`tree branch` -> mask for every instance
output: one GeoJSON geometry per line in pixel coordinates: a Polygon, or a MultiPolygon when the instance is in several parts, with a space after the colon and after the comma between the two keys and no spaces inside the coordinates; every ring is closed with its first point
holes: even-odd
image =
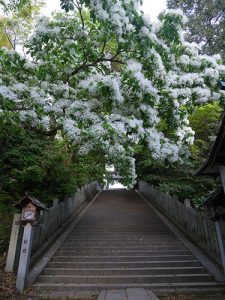
{"type": "Polygon", "coordinates": [[[79,1],[76,0],[75,7],[78,9],[82,24],[82,29],[84,30],[85,27],[84,20],[82,13],[82,9],[80,4],[79,1]]]}
{"type": "Polygon", "coordinates": [[[104,56],[105,46],[106,48],[106,41],[104,41],[103,43],[102,52],[101,50],[102,56],[104,56]]]}
{"type": "Polygon", "coordinates": [[[73,71],[70,76],[70,77],[75,75],[81,71],[82,69],[86,69],[87,68],[96,66],[99,63],[105,61],[113,62],[121,64],[125,64],[125,63],[119,60],[118,60],[111,58],[103,58],[101,59],[102,58],[98,59],[92,63],[85,63],[80,66],[73,71]]]}
{"type": "Polygon", "coordinates": [[[120,51],[118,50],[116,54],[113,56],[109,58],[104,57],[104,51],[106,44],[106,42],[104,42],[102,50],[102,53],[100,57],[93,62],[91,63],[87,63],[87,61],[86,61],[74,70],[69,76],[66,81],[68,81],[70,77],[71,77],[79,73],[81,70],[86,69],[90,67],[94,67],[98,65],[99,63],[104,62],[112,62],[120,64],[125,64],[124,62],[118,59],[116,59],[119,54],[123,52],[122,50],[120,51]]]}
{"type": "Polygon", "coordinates": [[[40,128],[34,127],[32,127],[27,124],[27,125],[24,126],[25,128],[35,132],[44,136],[48,136],[51,137],[56,136],[58,130],[62,129],[62,126],[59,125],[55,127],[50,129],[51,130],[45,130],[40,128]]]}
{"type": "Polygon", "coordinates": [[[222,10],[215,19],[214,16],[210,21],[211,24],[214,25],[215,25],[220,18],[224,16],[225,10],[222,10]]]}

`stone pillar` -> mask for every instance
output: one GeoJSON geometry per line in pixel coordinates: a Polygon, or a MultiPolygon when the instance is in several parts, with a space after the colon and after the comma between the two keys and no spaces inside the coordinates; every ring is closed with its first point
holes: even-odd
{"type": "Polygon", "coordinates": [[[13,272],[14,265],[16,253],[18,239],[20,226],[21,213],[16,213],[18,214],[14,214],[13,222],[12,227],[10,239],[8,251],[6,264],[5,271],[8,272],[13,272]]]}
{"type": "Polygon", "coordinates": [[[217,234],[217,238],[219,246],[221,258],[223,267],[225,273],[225,220],[224,220],[220,218],[219,220],[215,221],[216,232],[217,234]]]}
{"type": "Polygon", "coordinates": [[[29,268],[30,256],[31,252],[32,240],[32,236],[33,228],[31,224],[29,223],[28,222],[24,228],[24,231],[21,248],[19,263],[18,274],[17,272],[16,288],[20,291],[22,292],[24,289],[26,284],[27,276],[29,268]]]}
{"type": "Polygon", "coordinates": [[[109,182],[107,178],[106,188],[104,189],[109,190],[109,182]]]}
{"type": "Polygon", "coordinates": [[[59,199],[57,198],[56,197],[53,201],[53,205],[51,206],[55,207],[58,206],[59,202],[59,199]]]}
{"type": "Polygon", "coordinates": [[[187,207],[191,208],[192,206],[191,207],[191,203],[190,199],[185,199],[184,202],[185,207],[187,207]]]}

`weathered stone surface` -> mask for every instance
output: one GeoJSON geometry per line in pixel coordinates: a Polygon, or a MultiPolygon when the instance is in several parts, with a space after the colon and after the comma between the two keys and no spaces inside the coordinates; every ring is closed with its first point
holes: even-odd
{"type": "Polygon", "coordinates": [[[127,295],[127,299],[130,300],[157,300],[155,299],[151,299],[146,292],[145,289],[139,288],[128,288],[127,290],[126,288],[127,295]]]}
{"type": "Polygon", "coordinates": [[[206,270],[196,258],[190,250],[186,248],[176,235],[172,231],[143,200],[135,191],[119,190],[111,190],[102,192],[89,208],[49,263],[42,274],[34,285],[42,289],[75,291],[84,290],[107,291],[99,293],[101,297],[117,297],[128,297],[127,292],[124,296],[124,289],[135,288],[151,289],[155,293],[161,294],[168,291],[176,291],[183,288],[187,291],[196,288],[203,291],[210,289],[214,291],[222,288],[206,270]],[[109,290],[123,290],[119,292],[109,292],[109,290]]]}

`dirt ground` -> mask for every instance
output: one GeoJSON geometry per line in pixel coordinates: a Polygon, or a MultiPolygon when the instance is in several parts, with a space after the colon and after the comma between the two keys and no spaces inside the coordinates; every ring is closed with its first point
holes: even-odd
{"type": "Polygon", "coordinates": [[[8,273],[4,272],[4,268],[5,264],[2,258],[0,258],[0,299],[3,300],[10,299],[8,300],[14,299],[16,300],[29,299],[26,294],[30,294],[35,293],[31,290],[27,289],[25,293],[22,294],[16,290],[15,285],[16,287],[16,277],[14,273],[8,273]]]}

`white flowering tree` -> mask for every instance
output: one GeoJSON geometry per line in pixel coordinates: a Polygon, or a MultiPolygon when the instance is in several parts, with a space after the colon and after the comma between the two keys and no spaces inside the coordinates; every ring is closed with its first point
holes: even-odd
{"type": "Polygon", "coordinates": [[[188,116],[195,106],[209,101],[222,100],[224,95],[218,88],[218,81],[225,76],[225,67],[221,65],[220,56],[211,57],[198,54],[198,46],[186,43],[183,38],[182,29],[185,19],[180,11],[168,11],[159,23],[153,25],[139,9],[139,0],[81,0],[79,1],[64,1],[64,7],[76,9],[67,13],[59,13],[52,18],[45,17],[40,20],[26,46],[30,55],[30,61],[14,51],[0,49],[0,114],[19,115],[20,121],[35,127],[44,129],[49,133],[63,132],[79,149],[79,153],[88,153],[91,149],[100,148],[109,164],[113,164],[118,172],[124,177],[124,184],[129,185],[135,184],[135,164],[134,155],[140,144],[148,148],[153,159],[174,162],[182,159],[187,153],[188,145],[193,142],[194,133],[189,126],[188,116]]]}

